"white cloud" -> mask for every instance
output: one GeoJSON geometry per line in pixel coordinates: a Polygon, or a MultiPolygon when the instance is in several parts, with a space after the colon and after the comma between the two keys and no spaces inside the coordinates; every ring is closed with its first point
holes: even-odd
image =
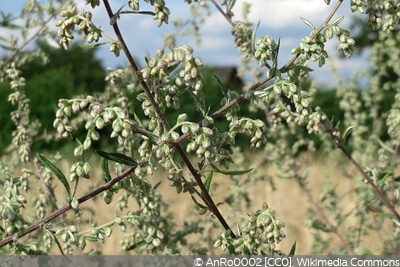
{"type": "MultiPolygon", "coordinates": [[[[323,0],[254,0],[252,1],[246,1],[251,3],[251,12],[248,18],[255,22],[261,21],[262,26],[273,28],[282,28],[295,25],[301,22],[300,18],[305,18],[315,24],[321,23],[325,16],[328,14],[330,7],[326,5],[323,0]]],[[[236,6],[236,13],[240,14],[241,3],[245,1],[239,0],[236,6]]]]}

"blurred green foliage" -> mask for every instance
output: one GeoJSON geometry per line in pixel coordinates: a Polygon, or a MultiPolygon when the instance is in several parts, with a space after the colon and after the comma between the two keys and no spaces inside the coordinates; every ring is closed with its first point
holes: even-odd
{"type": "MultiPolygon", "coordinates": [[[[59,98],[71,98],[78,95],[87,94],[95,95],[104,91],[106,84],[104,80],[105,70],[101,62],[95,55],[97,49],[86,49],[74,44],[68,51],[53,48],[43,43],[37,43],[41,50],[45,52],[49,60],[46,64],[40,59],[34,60],[22,67],[23,75],[26,79],[26,84],[25,88],[27,96],[31,101],[31,118],[40,121],[45,131],[51,131],[57,105],[59,98]]],[[[204,98],[211,114],[221,106],[219,102],[223,95],[222,89],[218,79],[223,83],[225,88],[240,93],[244,84],[236,75],[236,69],[232,67],[215,67],[203,69],[204,98]]],[[[7,83],[0,83],[0,123],[1,127],[0,134],[0,152],[8,147],[11,141],[10,132],[14,127],[9,114],[15,108],[6,100],[11,90],[7,83]]],[[[330,119],[336,122],[344,121],[344,114],[339,108],[339,99],[334,88],[322,88],[315,93],[315,105],[320,106],[330,119]]],[[[175,122],[179,114],[186,113],[191,121],[200,121],[202,116],[196,109],[190,93],[184,93],[181,97],[181,108],[179,112],[173,108],[167,109],[167,120],[171,123],[175,122]]],[[[265,120],[265,114],[259,110],[255,113],[248,104],[242,106],[239,115],[265,120]]],[[[380,112],[387,112],[393,102],[393,96],[392,92],[387,92],[386,97],[382,99],[380,112]]],[[[221,131],[225,131],[230,125],[220,116],[215,122],[216,127],[221,131]]],[[[60,143],[37,142],[36,147],[49,149],[58,148],[60,143]]],[[[249,137],[239,135],[236,141],[239,146],[246,147],[249,137]]],[[[308,133],[302,127],[301,132],[293,136],[293,141],[308,133]]],[[[320,140],[315,136],[316,148],[320,146],[320,140]]],[[[306,81],[303,86],[305,90],[310,86],[310,82],[306,81]]],[[[137,115],[142,119],[144,115],[137,109],[137,115]]],[[[382,140],[388,137],[382,136],[382,140]]]]}
{"type": "MultiPolygon", "coordinates": [[[[40,121],[44,131],[52,131],[54,126],[52,126],[57,108],[58,100],[62,98],[71,98],[74,96],[85,94],[95,94],[104,91],[106,84],[104,79],[105,71],[101,61],[95,55],[97,49],[85,49],[78,45],[74,45],[67,51],[63,49],[56,49],[40,41],[37,45],[46,55],[49,60],[45,63],[41,58],[37,58],[21,67],[22,75],[26,80],[25,91],[27,96],[30,100],[30,113],[31,119],[40,121]]],[[[8,147],[11,141],[11,136],[10,132],[14,129],[14,125],[10,117],[10,112],[15,109],[7,100],[8,96],[11,91],[10,86],[4,81],[0,86],[0,123],[1,127],[0,136],[0,152],[8,147]]],[[[36,146],[44,147],[50,149],[60,144],[38,142],[36,146]]]]}

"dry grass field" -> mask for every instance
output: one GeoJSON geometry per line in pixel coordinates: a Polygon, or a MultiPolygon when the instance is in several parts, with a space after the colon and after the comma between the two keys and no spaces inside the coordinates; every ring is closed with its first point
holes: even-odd
{"type": "MultiPolygon", "coordinates": [[[[275,178],[276,187],[274,191],[266,180],[253,184],[249,184],[249,194],[253,202],[250,210],[240,210],[244,217],[248,213],[253,213],[260,208],[264,202],[276,211],[277,217],[286,223],[284,230],[286,237],[278,247],[285,252],[288,253],[293,243],[297,242],[296,255],[310,254],[312,250],[312,235],[314,230],[307,227],[305,223],[308,217],[307,208],[318,210],[316,206],[311,204],[305,193],[299,187],[295,180],[275,178]]],[[[315,203],[319,203],[318,197],[325,188],[335,186],[341,199],[339,207],[345,212],[350,211],[354,208],[354,194],[350,193],[355,184],[359,182],[352,178],[346,177],[343,172],[351,173],[353,168],[346,164],[338,164],[328,159],[318,160],[309,155],[304,155],[299,158],[304,168],[311,167],[308,179],[311,194],[315,203]]],[[[165,201],[169,206],[168,210],[173,213],[176,225],[182,225],[185,220],[192,221],[200,220],[204,221],[204,217],[200,217],[194,209],[193,203],[188,194],[181,194],[177,195],[175,189],[171,187],[162,172],[156,172],[149,180],[154,184],[161,181],[160,191],[165,201]]],[[[99,225],[113,219],[115,209],[114,203],[106,205],[100,196],[95,202],[90,200],[80,206],[93,209],[96,213],[95,219],[99,225]]],[[[104,254],[111,255],[125,254],[120,250],[119,241],[121,234],[118,228],[114,227],[111,239],[106,239],[106,243],[91,244],[87,247],[102,250],[104,254]]],[[[211,194],[215,197],[216,202],[223,201],[231,186],[227,178],[221,175],[216,175],[213,180],[220,186],[211,194]]],[[[378,255],[382,249],[378,236],[373,235],[362,240],[362,245],[378,255]]],[[[229,224],[234,230],[237,223],[230,214],[231,210],[228,205],[221,205],[221,211],[227,218],[229,224]]],[[[348,227],[357,223],[351,215],[338,230],[344,235],[348,227]]],[[[339,248],[343,245],[335,235],[329,234],[331,248],[339,248]]],[[[204,235],[216,235],[218,232],[214,230],[208,231],[201,236],[190,237],[192,242],[204,240],[204,235]]],[[[269,167],[257,171],[277,177],[278,169],[269,167]]],[[[94,186],[101,181],[101,170],[96,170],[92,178],[94,186]]],[[[77,194],[77,198],[87,190],[83,181],[77,194]]],[[[137,210],[137,205],[133,202],[129,203],[131,210],[137,210]]],[[[63,190],[62,186],[58,186],[57,190],[61,195],[63,190]]],[[[212,220],[210,214],[206,214],[206,221],[212,220]]],[[[223,252],[212,249],[212,253],[218,254],[223,252]]],[[[80,230],[87,230],[84,225],[80,230]]],[[[250,155],[250,157],[257,157],[260,155],[250,155]]],[[[118,198],[117,194],[114,199],[118,198]]]]}

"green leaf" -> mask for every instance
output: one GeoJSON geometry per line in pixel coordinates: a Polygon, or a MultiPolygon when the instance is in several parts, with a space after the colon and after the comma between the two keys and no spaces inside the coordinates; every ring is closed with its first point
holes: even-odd
{"type": "Polygon", "coordinates": [[[385,173],[381,173],[377,179],[377,182],[381,184],[383,184],[389,177],[393,175],[393,173],[389,172],[383,172],[385,173]]]}
{"type": "Polygon", "coordinates": [[[350,134],[354,127],[355,126],[351,126],[347,128],[343,134],[341,140],[342,140],[342,144],[347,141],[348,138],[350,134]]]}
{"type": "Polygon", "coordinates": [[[208,207],[199,203],[192,195],[191,197],[194,203],[198,208],[203,209],[207,209],[208,211],[208,207]]]}
{"type": "Polygon", "coordinates": [[[213,175],[213,171],[211,171],[204,183],[204,185],[207,191],[209,192],[210,186],[212,181],[213,175]]]}
{"type": "Polygon", "coordinates": [[[304,18],[301,18],[302,21],[313,30],[317,29],[312,25],[312,23],[311,22],[304,18]]]}
{"type": "Polygon", "coordinates": [[[108,164],[108,160],[105,158],[103,158],[102,163],[102,170],[104,174],[104,178],[103,178],[105,182],[109,182],[111,179],[111,177],[108,164]]]}
{"type": "Polygon", "coordinates": [[[59,169],[50,161],[44,156],[44,155],[40,154],[38,155],[38,159],[41,163],[43,165],[56,175],[56,176],[64,186],[68,194],[68,196],[71,196],[70,187],[68,182],[66,178],[60,169],[59,169]]]}
{"type": "Polygon", "coordinates": [[[382,218],[396,219],[396,216],[394,214],[390,213],[378,213],[374,214],[374,216],[382,218]]]}
{"type": "Polygon", "coordinates": [[[145,245],[146,244],[145,241],[141,241],[137,243],[136,243],[131,246],[129,246],[126,250],[126,251],[133,250],[134,250],[145,245]]]}
{"type": "Polygon", "coordinates": [[[226,175],[242,175],[250,172],[255,168],[251,168],[243,170],[222,170],[218,168],[213,164],[210,165],[214,168],[212,171],[226,175]]]}
{"type": "Polygon", "coordinates": [[[98,154],[102,157],[109,160],[126,165],[136,167],[137,165],[137,163],[130,157],[123,154],[117,153],[110,153],[103,151],[98,150],[97,153],[98,154]]]}
{"type": "Polygon", "coordinates": [[[80,46],[83,48],[94,48],[108,44],[109,44],[113,43],[110,41],[108,42],[103,42],[88,44],[81,44],[80,46]]]}
{"type": "Polygon", "coordinates": [[[259,21],[256,26],[253,32],[252,33],[251,40],[251,44],[252,52],[254,53],[256,50],[255,46],[256,42],[256,33],[259,27],[260,23],[260,21],[259,21]]]}
{"type": "Polygon", "coordinates": [[[394,152],[393,148],[390,147],[383,142],[383,141],[378,138],[377,139],[377,140],[381,147],[387,151],[388,152],[392,154],[394,153],[394,152]]]}
{"type": "Polygon", "coordinates": [[[229,2],[227,7],[227,11],[229,11],[226,13],[230,13],[231,9],[232,10],[236,3],[236,0],[232,0],[230,1],[229,2]]]}
{"type": "Polygon", "coordinates": [[[328,233],[332,232],[331,226],[330,228],[328,225],[317,219],[313,221],[312,220],[312,224],[311,226],[315,229],[320,230],[324,232],[328,233]]]}
{"type": "Polygon", "coordinates": [[[118,13],[121,14],[136,14],[149,15],[154,16],[155,14],[154,12],[150,11],[139,11],[135,10],[137,11],[133,10],[125,10],[118,13]]]}
{"type": "Polygon", "coordinates": [[[344,17],[345,16],[342,16],[338,18],[333,22],[332,21],[332,25],[337,25],[341,23],[343,21],[344,17]]]}
{"type": "Polygon", "coordinates": [[[280,36],[278,39],[276,51],[274,54],[273,63],[273,67],[277,69],[278,69],[278,58],[280,46],[280,36]]]}
{"type": "Polygon", "coordinates": [[[218,83],[219,87],[220,88],[222,93],[224,97],[228,98],[228,89],[225,85],[219,78],[219,77],[214,74],[213,76],[214,76],[218,83]]]}
{"type": "Polygon", "coordinates": [[[290,251],[288,255],[291,256],[295,255],[296,245],[296,241],[295,241],[292,246],[290,251]]]}
{"type": "Polygon", "coordinates": [[[45,231],[51,235],[56,244],[62,255],[64,255],[64,253],[62,249],[62,247],[60,243],[57,238],[53,232],[48,230],[44,228],[45,231]]]}

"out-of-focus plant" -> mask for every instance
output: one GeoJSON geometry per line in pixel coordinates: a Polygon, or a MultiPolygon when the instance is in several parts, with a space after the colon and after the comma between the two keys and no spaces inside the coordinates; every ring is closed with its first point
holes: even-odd
{"type": "MultiPolygon", "coordinates": [[[[211,253],[210,248],[201,243],[187,244],[186,237],[203,231],[206,226],[196,222],[186,223],[181,228],[174,224],[170,214],[164,212],[165,203],[157,185],[152,184],[150,177],[158,169],[164,169],[165,179],[178,193],[191,194],[194,209],[222,233],[214,239],[206,238],[220,253],[239,254],[285,254],[276,247],[285,237],[283,230],[285,224],[267,204],[254,212],[245,184],[238,177],[260,184],[266,179],[243,160],[243,156],[235,146],[238,135],[250,135],[248,147],[264,154],[262,164],[278,164],[283,176],[294,178],[314,206],[317,216],[310,217],[310,226],[317,230],[331,233],[343,244],[341,253],[366,253],[359,240],[364,231],[374,230],[368,219],[391,224],[391,232],[384,242],[389,252],[398,253],[399,228],[397,160],[399,137],[399,108],[397,100],[386,115],[375,119],[378,127],[380,120],[385,120],[390,138],[384,142],[374,137],[381,128],[377,127],[370,134],[362,125],[371,117],[361,107],[351,88],[343,90],[341,107],[345,112],[345,130],[341,132],[335,122],[330,119],[319,106],[313,106],[314,86],[305,91],[311,60],[323,67],[328,56],[325,44],[334,37],[338,40],[338,50],[347,57],[352,54],[354,43],[349,30],[340,27],[343,17],[336,13],[344,1],[324,1],[332,8],[323,23],[317,26],[303,18],[310,31],[292,51],[292,59],[279,66],[280,40],[260,33],[245,15],[243,20],[237,19],[233,11],[236,1],[184,1],[193,6],[195,16],[216,9],[232,27],[234,42],[242,56],[243,72],[251,70],[255,78],[240,91],[232,90],[217,77],[222,95],[219,108],[211,109],[204,96],[202,69],[204,65],[188,44],[178,45],[179,39],[170,34],[152,57],[145,58],[146,66],[139,66],[124,38],[127,33],[121,32],[119,22],[134,16],[151,15],[160,27],[169,22],[172,11],[163,0],[150,0],[144,10],[140,0],[130,0],[120,6],[112,6],[108,0],[87,0],[88,7],[80,9],[71,1],[51,1],[45,2],[29,0],[20,16],[28,24],[21,28],[21,37],[12,36],[9,42],[2,40],[2,45],[10,49],[11,55],[1,62],[0,79],[9,81],[12,91],[8,99],[16,108],[10,115],[17,128],[12,134],[14,150],[0,160],[2,177],[0,245],[3,253],[49,253],[55,245],[64,253],[74,253],[74,249],[85,250],[88,242],[102,242],[113,236],[113,230],[118,227],[123,233],[120,243],[124,251],[134,250],[138,253],[211,253]],[[62,48],[67,49],[79,34],[92,46],[107,45],[115,56],[126,56],[128,67],[109,71],[105,79],[109,83],[104,93],[98,96],[87,95],[69,99],[59,99],[53,125],[59,137],[69,140],[74,148],[69,172],[62,171],[59,165],[63,156],[58,153],[51,155],[33,154],[31,149],[35,135],[40,131],[40,124],[29,119],[29,100],[26,96],[21,65],[35,57],[45,57],[41,52],[22,54],[22,49],[36,37],[52,35],[48,25],[57,13],[57,37],[62,48]],[[339,228],[347,217],[338,208],[335,190],[323,191],[319,201],[314,200],[307,185],[307,172],[302,172],[297,156],[301,147],[313,148],[312,140],[300,135],[298,140],[287,142],[289,136],[295,136],[300,129],[329,140],[329,150],[337,148],[358,171],[353,180],[365,181],[357,190],[358,200],[355,212],[361,226],[344,235],[339,228]],[[114,219],[99,225],[95,215],[89,218],[83,204],[101,194],[106,204],[117,204],[114,219]],[[234,185],[224,198],[233,212],[224,215],[215,199],[213,187],[215,173],[228,176],[234,185]],[[93,164],[88,158],[101,157],[102,183],[80,196],[79,189],[94,183],[93,164]],[[201,119],[195,120],[180,112],[173,122],[165,116],[168,109],[180,110],[183,105],[194,105],[201,119]],[[103,8],[107,14],[113,32],[104,32],[103,27],[95,22],[95,13],[88,10],[103,8]],[[239,115],[240,106],[249,104],[265,112],[265,120],[239,115]],[[104,138],[108,140],[110,152],[92,150],[94,143],[104,138]],[[83,124],[87,135],[77,140],[73,130],[83,124]],[[228,125],[228,129],[219,129],[216,122],[222,118],[228,125]],[[61,196],[54,191],[57,184],[65,189],[65,195],[61,196]],[[191,102],[181,102],[182,95],[190,95],[191,102]],[[103,129],[109,129],[110,137],[99,135],[103,129]],[[347,142],[353,143],[354,153],[349,153],[347,142]],[[28,206],[36,208],[34,215],[26,212],[28,206]],[[134,199],[138,207],[130,208],[129,200],[134,199]],[[376,216],[368,214],[371,209],[378,212],[376,216]],[[140,108],[144,118],[135,115],[140,108]],[[73,219],[67,216],[68,211],[74,214],[73,219]]],[[[398,52],[395,42],[399,19],[399,6],[394,0],[377,1],[352,1],[351,8],[367,14],[370,23],[382,36],[382,43],[398,52]]],[[[371,90],[365,93],[366,104],[373,109],[377,104],[381,89],[373,86],[371,90]]],[[[196,35],[205,18],[192,20],[193,24],[177,22],[178,34],[189,24],[196,35]]],[[[4,26],[15,29],[12,16],[4,15],[4,26]]],[[[400,90],[398,82],[385,86],[391,90],[400,90]]],[[[393,65],[393,69],[399,70],[397,60],[382,62],[393,65]]],[[[325,242],[317,233],[316,238],[323,249],[325,242]]],[[[244,10],[247,15],[251,6],[245,4],[244,10]]],[[[380,62],[378,52],[373,62],[380,62]]],[[[377,52],[385,48],[377,45],[377,52]]]]}

